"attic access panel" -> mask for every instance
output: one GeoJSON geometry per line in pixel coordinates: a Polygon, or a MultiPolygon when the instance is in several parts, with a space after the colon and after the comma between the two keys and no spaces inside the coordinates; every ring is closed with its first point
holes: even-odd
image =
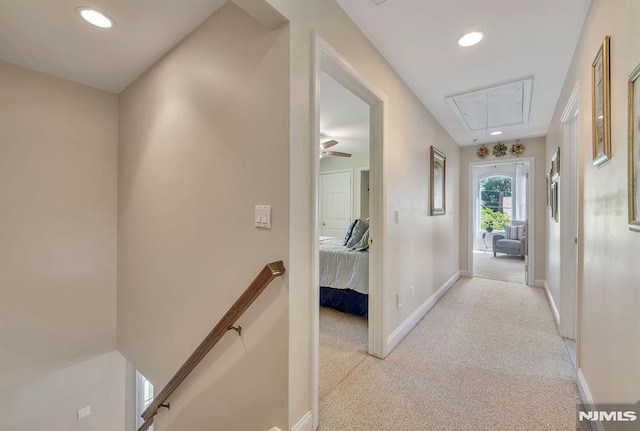
{"type": "Polygon", "coordinates": [[[447,102],[458,119],[468,131],[485,131],[506,126],[529,123],[532,86],[533,78],[525,79],[447,97],[447,102]]]}

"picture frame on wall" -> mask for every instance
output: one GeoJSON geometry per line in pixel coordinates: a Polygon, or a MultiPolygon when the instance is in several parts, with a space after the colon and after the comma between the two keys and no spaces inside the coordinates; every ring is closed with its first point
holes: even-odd
{"type": "Polygon", "coordinates": [[[446,179],[446,157],[444,153],[433,146],[431,146],[430,155],[430,213],[432,216],[443,215],[446,213],[445,201],[446,179]]]}
{"type": "Polygon", "coordinates": [[[640,231],[640,189],[639,185],[640,181],[640,79],[640,63],[630,75],[628,83],[628,217],[630,229],[640,231]]]}
{"type": "Polygon", "coordinates": [[[606,36],[592,64],[592,101],[593,165],[597,166],[602,164],[611,158],[610,125],[610,36],[606,36]]]}
{"type": "Polygon", "coordinates": [[[551,179],[553,182],[557,182],[559,180],[560,176],[560,147],[557,147],[557,148],[552,158],[551,165],[551,179]]]}

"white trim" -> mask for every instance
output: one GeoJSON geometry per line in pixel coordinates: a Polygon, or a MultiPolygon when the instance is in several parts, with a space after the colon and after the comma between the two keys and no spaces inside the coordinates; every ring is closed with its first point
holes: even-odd
{"type": "Polygon", "coordinates": [[[579,261],[579,247],[575,239],[579,238],[578,229],[579,205],[578,198],[578,154],[579,150],[578,97],[578,84],[576,83],[568,100],[561,117],[562,131],[562,144],[561,170],[563,179],[560,183],[561,208],[560,215],[560,260],[561,264],[559,269],[560,281],[559,301],[560,321],[559,330],[562,337],[573,339],[577,339],[577,308],[579,261]]]}
{"type": "MultiPolygon", "coordinates": [[[[586,380],[580,368],[577,371],[577,384],[579,393],[583,403],[584,404],[591,407],[595,407],[595,403],[587,384],[586,380]]],[[[591,426],[593,431],[606,431],[601,421],[590,421],[591,426]]]]}
{"type": "Polygon", "coordinates": [[[560,318],[559,314],[558,309],[552,296],[547,283],[544,280],[543,285],[548,301],[549,305],[551,309],[557,329],[560,331],[560,318]]]}
{"type": "Polygon", "coordinates": [[[373,244],[369,250],[368,338],[368,353],[383,359],[385,343],[383,328],[383,287],[385,280],[385,255],[387,191],[386,186],[387,97],[363,77],[332,47],[314,31],[312,37],[312,111],[311,116],[312,131],[311,141],[317,151],[311,151],[311,192],[315,194],[311,210],[314,218],[310,242],[311,266],[310,271],[311,301],[311,334],[311,410],[313,421],[313,430],[318,428],[319,394],[319,250],[318,202],[319,160],[317,149],[320,138],[319,113],[320,75],[322,70],[370,106],[370,187],[377,192],[370,195],[370,228],[373,244]]]}
{"type": "Polygon", "coordinates": [[[475,228],[474,224],[474,220],[476,196],[474,192],[475,188],[473,169],[476,166],[504,164],[516,163],[525,161],[529,162],[528,201],[528,231],[527,235],[529,268],[528,269],[529,279],[527,284],[530,286],[535,286],[535,270],[536,266],[535,251],[536,238],[535,219],[535,211],[536,207],[535,194],[536,184],[535,180],[536,176],[535,157],[520,157],[504,160],[496,160],[477,162],[469,162],[468,200],[467,204],[468,208],[467,254],[468,276],[473,278],[473,245],[475,228]]]}
{"type": "Polygon", "coordinates": [[[533,286],[535,287],[544,288],[546,283],[544,280],[536,279],[534,282],[533,286]]]}
{"type": "Polygon", "coordinates": [[[458,271],[449,279],[414,312],[387,338],[387,351],[392,351],[399,343],[433,307],[437,302],[455,283],[460,277],[460,271],[458,271]]]}
{"type": "Polygon", "coordinates": [[[313,412],[309,411],[291,428],[291,431],[314,431],[313,424],[313,418],[312,413],[313,412]]]}
{"type": "Polygon", "coordinates": [[[563,123],[571,121],[578,113],[578,84],[577,81],[568,100],[564,110],[561,116],[561,122],[563,123]]]}
{"type": "Polygon", "coordinates": [[[468,278],[472,277],[472,276],[468,270],[460,270],[459,273],[460,277],[468,277],[468,278]]]}

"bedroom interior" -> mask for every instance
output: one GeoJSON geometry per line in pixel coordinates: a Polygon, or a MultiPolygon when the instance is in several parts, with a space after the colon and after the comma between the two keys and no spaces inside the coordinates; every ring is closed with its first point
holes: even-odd
{"type": "Polygon", "coordinates": [[[320,73],[320,115],[319,119],[320,143],[318,195],[319,243],[319,399],[320,403],[353,368],[367,357],[368,344],[369,248],[369,145],[370,114],[367,104],[325,72],[320,73]]]}

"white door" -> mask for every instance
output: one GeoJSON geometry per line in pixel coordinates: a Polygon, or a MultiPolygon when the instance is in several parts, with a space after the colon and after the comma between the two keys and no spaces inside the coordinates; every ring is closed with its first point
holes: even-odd
{"type": "Polygon", "coordinates": [[[320,232],[321,236],[339,237],[340,238],[344,237],[351,222],[352,198],[352,176],[350,171],[343,172],[320,174],[320,232]]]}

